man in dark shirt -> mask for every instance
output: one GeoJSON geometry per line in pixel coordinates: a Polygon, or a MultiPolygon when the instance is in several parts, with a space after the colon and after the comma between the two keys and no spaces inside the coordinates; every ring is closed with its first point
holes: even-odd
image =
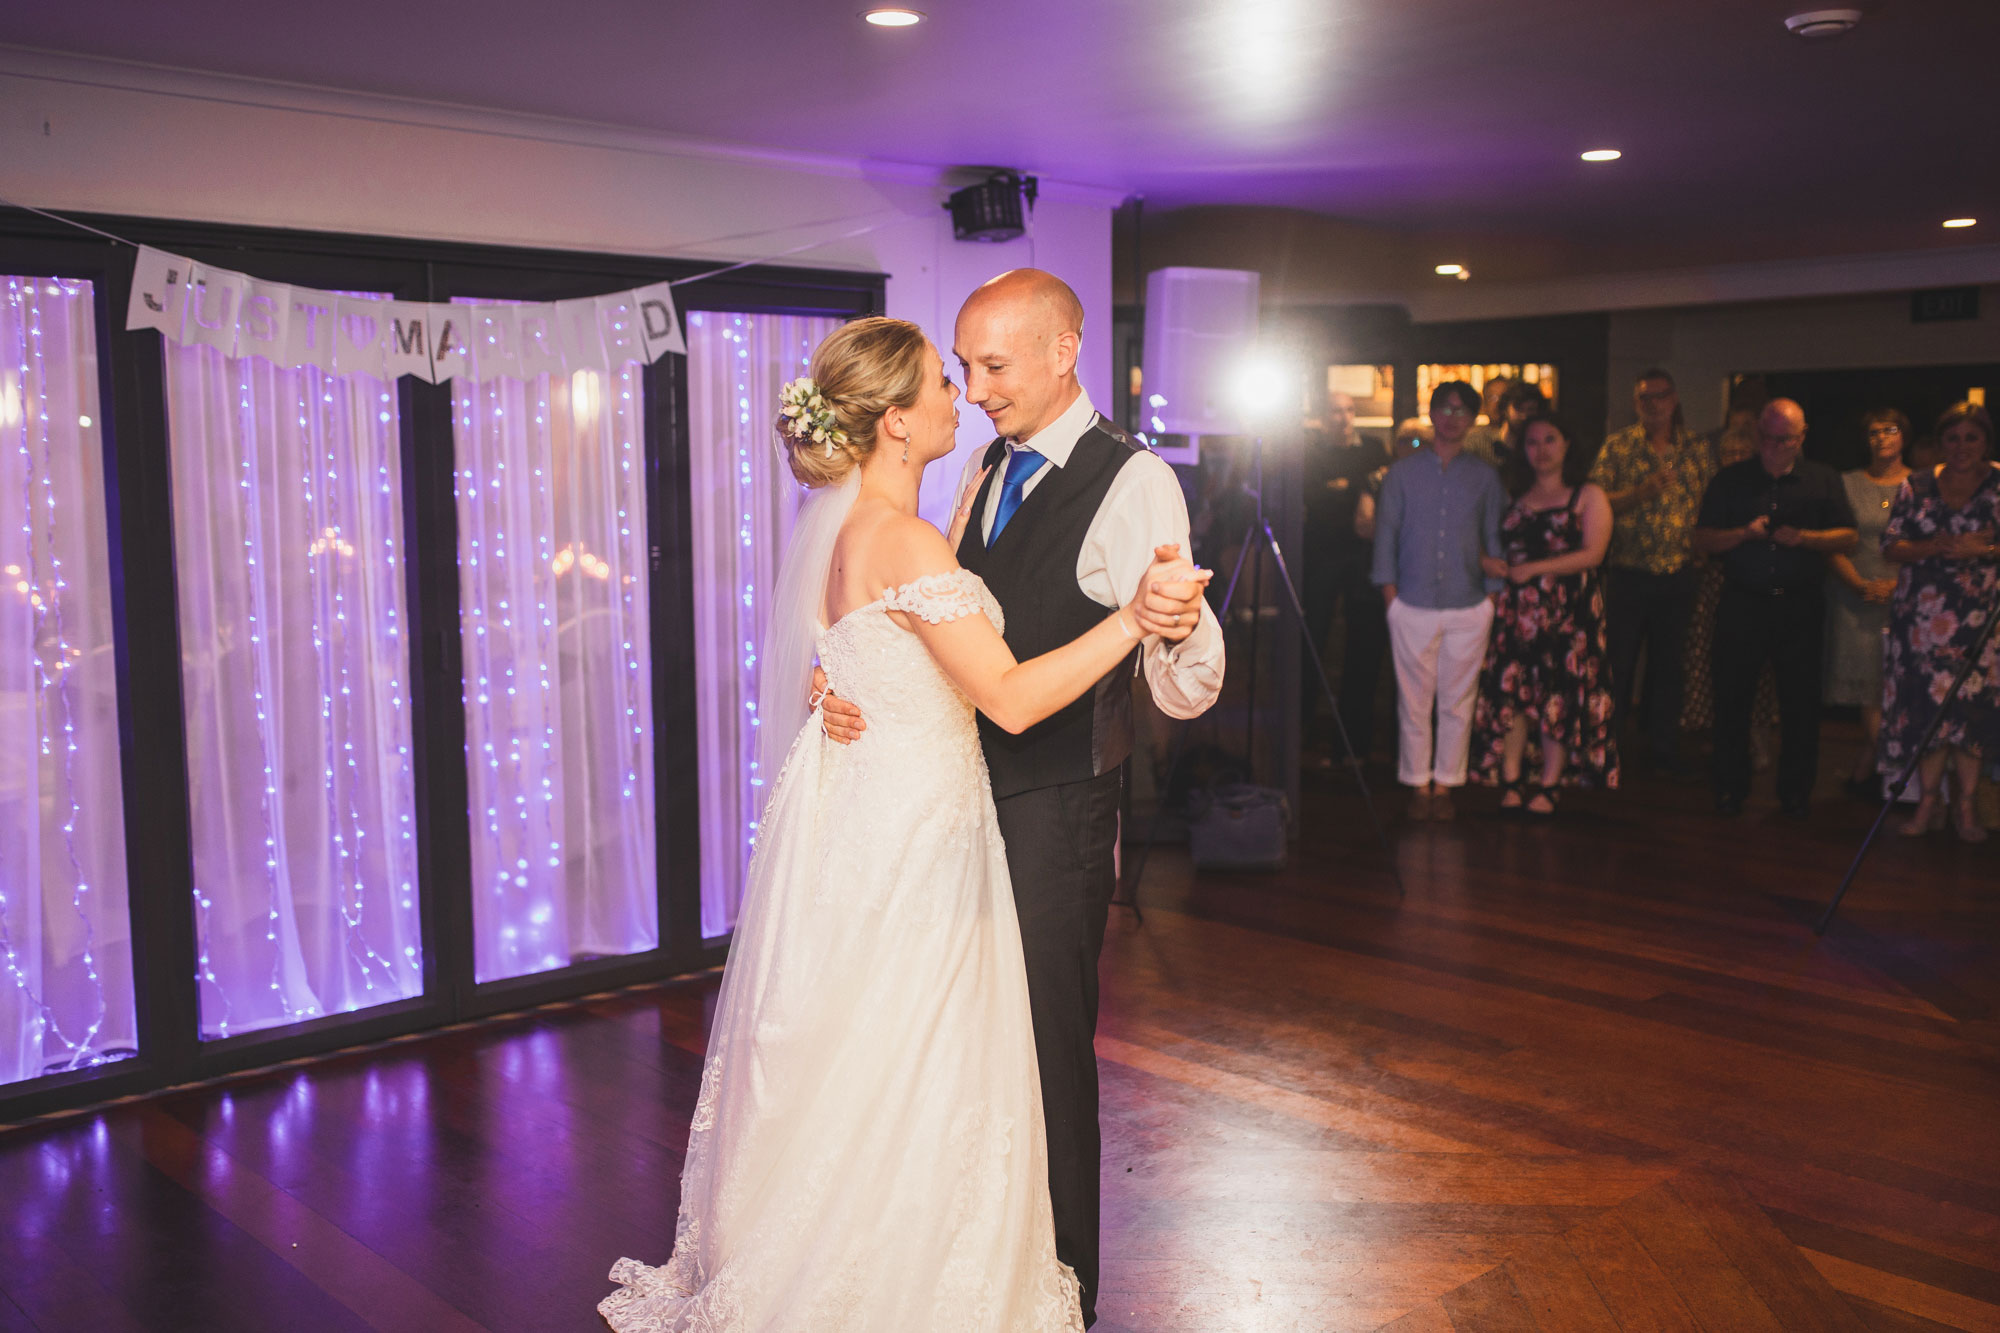
{"type": "Polygon", "coordinates": [[[1759,455],[1718,471],[1705,491],[1692,539],[1697,549],[1720,559],[1726,580],[1716,616],[1712,662],[1714,705],[1714,782],[1717,813],[1732,816],[1741,812],[1750,784],[1749,734],[1758,679],[1766,660],[1772,663],[1779,700],[1781,748],[1777,791],[1786,816],[1805,817],[1817,769],[1823,638],[1823,583],[1827,554],[1849,550],[1857,541],[1856,522],[1839,476],[1828,466],[1800,459],[1807,424],[1801,407],[1789,399],[1776,399],[1766,406],[1758,421],[1759,455]]]}
{"type": "MultiPolygon", "coordinates": [[[[1308,434],[1304,457],[1303,603],[1306,616],[1305,632],[1321,655],[1337,609],[1343,618],[1343,653],[1337,683],[1340,716],[1358,757],[1366,758],[1372,749],[1375,693],[1388,640],[1383,603],[1370,581],[1372,543],[1357,534],[1356,517],[1361,496],[1379,491],[1381,477],[1391,460],[1385,444],[1354,429],[1354,402],[1348,394],[1331,394],[1324,434],[1308,434]]],[[[1302,673],[1302,712],[1309,744],[1327,739],[1314,724],[1323,692],[1308,655],[1302,673]]]]}

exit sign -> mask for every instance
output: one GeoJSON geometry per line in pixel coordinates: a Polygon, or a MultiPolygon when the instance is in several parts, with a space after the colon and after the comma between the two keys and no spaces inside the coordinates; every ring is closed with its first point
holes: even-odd
{"type": "Polygon", "coordinates": [[[1972,320],[1979,318],[1979,289],[1976,285],[1950,288],[1920,290],[1912,294],[1911,317],[1914,323],[1972,320]]]}

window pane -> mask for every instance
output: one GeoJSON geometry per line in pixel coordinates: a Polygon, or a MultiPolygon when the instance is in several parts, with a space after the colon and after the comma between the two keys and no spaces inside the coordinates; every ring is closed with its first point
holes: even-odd
{"type": "Polygon", "coordinates": [[[473,877],[476,979],[483,982],[548,970],[593,957],[646,951],[659,946],[642,392],[641,368],[629,362],[616,372],[454,382],[461,615],[473,877]]]}
{"type": "Polygon", "coordinates": [[[135,1035],[115,667],[92,287],[86,282],[8,276],[0,316],[0,630],[0,970],[0,1085],[133,1055],[135,1035]]]}
{"type": "Polygon", "coordinates": [[[398,410],[393,384],[368,376],[279,369],[259,357],[227,358],[212,348],[169,346],[166,355],[173,507],[191,803],[202,1036],[218,1038],[414,996],[422,989],[407,652],[398,410]]]}

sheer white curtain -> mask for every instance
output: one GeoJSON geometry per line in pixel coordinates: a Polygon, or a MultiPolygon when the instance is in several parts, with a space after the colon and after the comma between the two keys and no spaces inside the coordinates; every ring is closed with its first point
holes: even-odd
{"type": "Polygon", "coordinates": [[[0,1085],[132,1055],[135,1036],[112,614],[92,288],[88,282],[7,276],[0,312],[0,630],[0,1085]]]}
{"type": "Polygon", "coordinates": [[[473,876],[476,978],[484,982],[563,966],[584,957],[641,952],[658,946],[649,609],[641,367],[629,362],[613,374],[490,378],[454,386],[461,611],[473,876]]]}
{"type": "Polygon", "coordinates": [[[757,766],[758,651],[766,631],[765,597],[775,585],[779,562],[804,490],[795,483],[777,448],[773,425],[779,388],[785,381],[808,373],[813,350],[843,322],[831,317],[690,312],[687,329],[690,394],[690,459],[701,850],[701,900],[704,937],[720,936],[733,927],[766,790],[757,766]]]}
{"type": "Polygon", "coordinates": [[[213,348],[168,346],[165,351],[177,581],[190,787],[202,1036],[217,1038],[406,998],[422,990],[418,905],[398,413],[393,383],[367,376],[278,369],[259,357],[227,358],[213,348]]]}

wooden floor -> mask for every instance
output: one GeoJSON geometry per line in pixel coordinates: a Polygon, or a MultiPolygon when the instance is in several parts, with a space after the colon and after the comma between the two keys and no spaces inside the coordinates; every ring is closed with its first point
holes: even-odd
{"type": "MultiPolygon", "coordinates": [[[[1834,932],[1817,942],[1806,925],[1852,853],[1865,812],[1831,798],[1802,826],[1755,805],[1745,820],[1717,822],[1700,788],[1633,782],[1623,794],[1576,799],[1554,827],[1519,826],[1469,808],[1455,825],[1392,828],[1408,897],[1394,895],[1344,778],[1324,776],[1305,802],[1309,832],[1292,869],[1277,876],[1197,877],[1164,852],[1147,877],[1145,925],[1115,916],[1104,964],[1105,1333],[1510,1330],[2000,1330],[2000,846],[1893,840],[1879,848],[1834,932]]],[[[697,1086],[712,981],[625,993],[0,1134],[0,1331],[588,1330],[615,1257],[664,1258],[671,1245],[680,1155],[697,1086]]]]}

